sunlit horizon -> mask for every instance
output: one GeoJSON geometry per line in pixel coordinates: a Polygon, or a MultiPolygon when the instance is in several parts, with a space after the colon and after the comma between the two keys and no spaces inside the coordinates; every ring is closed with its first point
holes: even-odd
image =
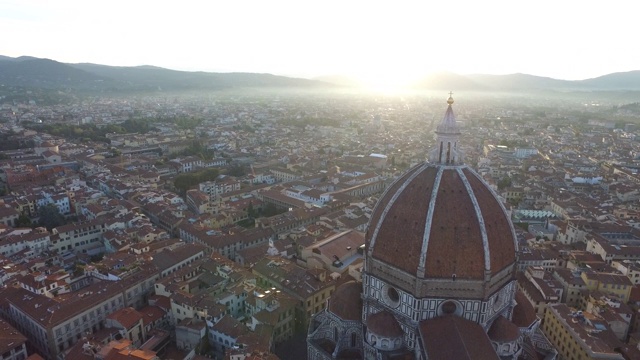
{"type": "Polygon", "coordinates": [[[4,37],[0,55],[42,57],[66,63],[93,63],[114,66],[134,66],[149,65],[184,71],[267,73],[293,77],[348,76],[373,89],[390,90],[401,88],[431,73],[445,71],[457,74],[485,74],[498,75],[520,73],[565,80],[581,80],[613,73],[640,69],[640,51],[629,38],[635,31],[635,12],[621,10],[625,4],[592,3],[542,0],[533,4],[500,0],[426,3],[414,2],[328,1],[313,6],[292,0],[229,2],[209,2],[185,1],[178,4],[144,0],[132,2],[120,0],[87,2],[79,0],[64,0],[53,2],[42,0],[7,0],[0,3],[0,32],[11,35],[4,37]]]}

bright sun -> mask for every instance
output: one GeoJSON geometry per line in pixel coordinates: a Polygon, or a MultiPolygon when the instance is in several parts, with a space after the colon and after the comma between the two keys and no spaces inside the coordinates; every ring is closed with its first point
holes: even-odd
{"type": "Polygon", "coordinates": [[[406,89],[421,78],[425,72],[416,70],[408,67],[406,68],[397,68],[390,70],[380,68],[359,74],[357,77],[366,89],[376,92],[387,93],[391,94],[400,92],[406,89]]]}

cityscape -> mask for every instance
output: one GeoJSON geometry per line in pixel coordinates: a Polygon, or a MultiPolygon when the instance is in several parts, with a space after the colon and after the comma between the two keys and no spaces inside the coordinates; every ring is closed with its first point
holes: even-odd
{"type": "MultiPolygon", "coordinates": [[[[617,358],[637,359],[640,255],[637,121],[640,107],[620,93],[541,93],[525,97],[515,93],[452,92],[435,91],[400,95],[365,93],[351,90],[235,89],[196,94],[87,94],[59,98],[61,91],[12,87],[4,93],[0,119],[2,123],[2,279],[3,358],[85,359],[146,358],[173,359],[480,358],[480,354],[513,359],[617,358]],[[377,274],[376,262],[390,266],[398,262],[384,254],[400,251],[397,273],[411,274],[411,238],[423,239],[423,230],[407,230],[390,219],[426,215],[429,194],[392,195],[409,175],[429,165],[445,169],[438,186],[455,186],[445,173],[459,166],[474,196],[437,201],[431,222],[432,235],[453,251],[424,257],[444,270],[447,258],[469,264],[483,249],[472,250],[472,232],[445,236],[447,227],[476,216],[488,225],[497,210],[500,231],[482,230],[486,241],[506,241],[492,264],[501,263],[498,286],[470,294],[437,290],[411,295],[429,302],[401,314],[382,310],[415,290],[396,277],[393,290],[362,290],[390,276],[377,274]],[[492,312],[458,314],[488,338],[484,344],[463,344],[421,343],[419,337],[437,339],[448,324],[408,328],[443,312],[451,298],[463,308],[481,305],[492,312]],[[370,341],[376,325],[362,322],[367,312],[384,325],[377,332],[395,329],[384,349],[370,341]],[[480,214],[458,215],[453,205],[473,198],[480,214]],[[458,145],[446,154],[434,150],[443,137],[458,145]],[[479,348],[465,356],[445,351],[463,346],[479,348]],[[407,210],[384,209],[391,198],[407,210]]],[[[475,276],[460,268],[445,276],[458,285],[475,276]]]]}
{"type": "Polygon", "coordinates": [[[288,0],[208,3],[112,2],[9,0],[0,4],[0,31],[5,35],[0,56],[0,360],[640,360],[640,73],[638,48],[628,45],[636,14],[613,6],[541,0],[536,6],[499,1],[384,4],[328,1],[313,7],[288,0]]]}

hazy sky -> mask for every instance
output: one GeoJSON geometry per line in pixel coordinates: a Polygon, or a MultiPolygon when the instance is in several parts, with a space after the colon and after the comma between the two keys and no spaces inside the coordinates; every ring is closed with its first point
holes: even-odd
{"type": "Polygon", "coordinates": [[[87,62],[126,66],[147,64],[182,70],[266,72],[277,74],[310,77],[319,75],[342,74],[360,77],[374,83],[398,83],[416,75],[443,70],[461,73],[505,74],[519,72],[565,79],[584,79],[612,72],[640,69],[640,47],[637,42],[638,27],[636,1],[547,0],[473,1],[454,0],[446,1],[367,1],[345,0],[336,1],[274,0],[247,1],[237,0],[166,1],[128,0],[0,0],[0,54],[10,56],[31,55],[66,62],[87,62]]]}

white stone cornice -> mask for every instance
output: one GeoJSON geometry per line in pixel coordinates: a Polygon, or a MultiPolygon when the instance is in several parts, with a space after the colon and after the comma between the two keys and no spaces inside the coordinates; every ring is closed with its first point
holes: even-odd
{"type": "Polygon", "coordinates": [[[426,216],[425,227],[423,235],[423,239],[418,267],[416,276],[419,278],[424,278],[425,274],[426,262],[426,256],[428,249],[428,244],[430,235],[431,227],[438,191],[444,169],[441,165],[438,169],[431,194],[429,206],[428,211],[426,216]]]}
{"type": "Polygon", "coordinates": [[[481,209],[472,188],[461,167],[456,169],[466,189],[474,207],[478,221],[479,221],[484,251],[485,271],[491,271],[490,254],[490,250],[488,242],[488,237],[484,220],[481,209]]]}

